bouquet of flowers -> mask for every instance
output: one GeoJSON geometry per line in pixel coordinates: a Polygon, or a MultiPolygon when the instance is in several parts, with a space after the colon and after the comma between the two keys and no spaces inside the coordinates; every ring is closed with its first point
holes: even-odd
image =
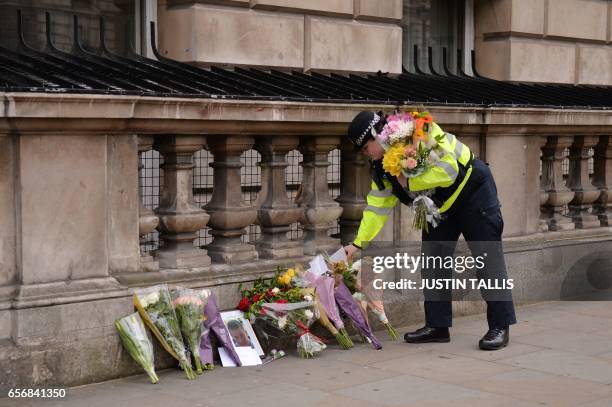
{"type": "Polygon", "coordinates": [[[349,266],[344,250],[340,249],[331,256],[324,256],[326,262],[330,273],[334,280],[335,284],[334,296],[339,308],[348,316],[363,337],[365,337],[377,349],[382,349],[381,344],[373,334],[369,326],[367,318],[367,301],[364,295],[358,291],[361,287],[360,280],[358,277],[359,269],[349,266]]]}
{"type": "MultiPolygon", "coordinates": [[[[433,120],[429,112],[400,113],[392,115],[387,118],[387,123],[377,138],[385,150],[383,158],[383,170],[396,177],[402,174],[407,178],[417,177],[434,166],[440,161],[440,157],[436,151],[437,144],[442,141],[442,134],[431,138],[430,133],[433,120]]],[[[436,227],[441,217],[438,209],[429,196],[434,192],[431,190],[418,192],[414,197],[413,208],[415,212],[414,228],[428,230],[428,222],[436,227]]]]}
{"type": "MultiPolygon", "coordinates": [[[[309,328],[312,321],[310,316],[311,312],[337,337],[340,335],[327,318],[327,314],[319,312],[323,300],[315,301],[316,297],[312,288],[306,288],[312,284],[305,278],[309,273],[303,272],[300,266],[286,269],[279,267],[275,276],[271,279],[266,280],[261,278],[255,281],[252,289],[246,289],[240,286],[240,290],[242,297],[238,307],[252,323],[263,349],[288,349],[296,344],[301,355],[310,357],[324,349],[323,342],[310,333],[309,328]],[[281,310],[277,313],[270,314],[271,304],[278,304],[282,308],[286,304],[304,303],[304,301],[308,302],[311,309],[298,311],[283,315],[281,310]],[[290,318],[289,323],[284,317],[290,318]],[[308,316],[303,319],[304,314],[308,316]]],[[[339,340],[343,347],[346,347],[347,341],[339,340]]]]}
{"type": "Polygon", "coordinates": [[[240,360],[234,348],[231,336],[224,324],[217,305],[215,296],[207,289],[203,289],[199,291],[200,298],[205,301],[204,312],[205,319],[202,332],[200,346],[200,357],[206,371],[214,369],[213,358],[212,336],[214,335],[226,351],[236,364],[237,366],[241,366],[240,360]]]}
{"type": "Polygon", "coordinates": [[[304,301],[292,303],[285,302],[265,303],[261,306],[265,313],[258,318],[267,320],[281,330],[291,335],[298,337],[297,342],[297,350],[300,357],[307,358],[311,358],[321,353],[326,347],[324,341],[312,333],[309,328],[317,318],[318,320],[317,309],[311,296],[305,295],[304,301]]]}
{"type": "Polygon", "coordinates": [[[167,286],[165,284],[137,290],[134,294],[134,304],[145,323],[151,330],[163,346],[174,358],[178,360],[188,379],[195,379],[196,377],[186,352],[177,317],[172,304],[169,291],[167,286]]]}
{"type": "Polygon", "coordinates": [[[335,298],[339,308],[345,313],[362,335],[366,337],[368,341],[372,344],[374,348],[378,350],[382,349],[382,346],[371,330],[361,308],[343,281],[340,281],[335,288],[335,298]]]}
{"type": "Polygon", "coordinates": [[[115,325],[121,338],[123,345],[130,355],[145,371],[149,376],[152,383],[157,383],[159,379],[155,372],[154,365],[153,346],[148,336],[143,322],[138,313],[134,313],[130,315],[115,321],[115,325]]]}
{"type": "Polygon", "coordinates": [[[347,286],[353,293],[353,297],[359,302],[362,308],[366,310],[369,309],[385,327],[389,336],[393,340],[397,340],[399,336],[396,330],[391,324],[388,319],[384,308],[384,304],[380,296],[382,291],[374,289],[370,282],[363,284],[364,277],[365,279],[369,273],[363,273],[364,268],[369,268],[371,271],[371,263],[367,262],[365,266],[362,267],[362,260],[360,259],[353,263],[351,267],[352,272],[356,274],[356,289],[354,293],[348,285],[347,286]]]}
{"type": "Polygon", "coordinates": [[[334,282],[330,277],[324,276],[317,277],[309,272],[309,277],[313,283],[311,287],[304,288],[302,291],[305,296],[309,295],[313,297],[319,314],[319,321],[323,327],[327,329],[334,337],[340,346],[344,349],[351,349],[354,345],[345,329],[333,296],[333,292],[334,282]]]}
{"type": "Polygon", "coordinates": [[[204,317],[204,303],[196,291],[186,288],[176,288],[172,293],[173,305],[178,319],[181,332],[187,344],[195,365],[197,374],[202,374],[202,366],[199,353],[204,317]]]}

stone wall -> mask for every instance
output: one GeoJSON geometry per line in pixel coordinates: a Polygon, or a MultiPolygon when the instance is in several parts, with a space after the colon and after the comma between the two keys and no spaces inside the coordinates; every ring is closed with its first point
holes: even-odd
{"type": "Polygon", "coordinates": [[[387,0],[383,2],[371,0],[300,1],[290,0],[193,1],[179,0],[168,0],[159,4],[158,11],[160,52],[164,55],[177,60],[204,66],[213,64],[242,65],[311,71],[382,72],[401,73],[401,29],[397,23],[402,19],[402,0],[387,0]]]}
{"type": "Polygon", "coordinates": [[[612,2],[601,0],[476,0],[475,5],[475,43],[477,67],[481,74],[500,80],[598,85],[612,85],[612,71],[606,68],[612,66],[612,2]]]}

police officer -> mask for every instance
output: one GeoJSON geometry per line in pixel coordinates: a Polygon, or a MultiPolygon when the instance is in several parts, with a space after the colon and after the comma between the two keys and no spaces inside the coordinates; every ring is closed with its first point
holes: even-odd
{"type": "MultiPolygon", "coordinates": [[[[349,259],[372,240],[383,227],[393,209],[398,202],[408,205],[413,201],[410,192],[435,189],[431,197],[443,215],[443,219],[436,228],[429,224],[428,230],[422,232],[422,251],[425,256],[439,256],[443,258],[453,255],[459,236],[463,235],[469,246],[473,257],[484,256],[487,260],[486,267],[477,274],[482,280],[484,272],[496,279],[506,280],[507,276],[501,242],[503,223],[495,182],[487,165],[473,156],[472,152],[453,135],[445,132],[434,122],[428,137],[443,136],[436,149],[441,159],[436,165],[417,177],[407,179],[403,176],[395,177],[383,170],[382,163],[384,149],[376,138],[386,123],[383,113],[363,111],[354,118],[349,127],[348,136],[356,149],[370,158],[373,180],[357,236],[352,244],[344,247],[349,259]]],[[[407,343],[450,342],[449,328],[452,324],[452,296],[449,289],[425,289],[424,293],[426,326],[405,334],[404,338],[407,343]]],[[[511,293],[507,290],[496,291],[483,289],[481,293],[487,302],[487,318],[489,329],[479,342],[480,350],[495,350],[507,346],[509,339],[509,325],[517,323],[511,293]]],[[[421,267],[422,278],[452,278],[452,270],[443,268],[436,269],[435,265],[429,268],[421,267]]]]}

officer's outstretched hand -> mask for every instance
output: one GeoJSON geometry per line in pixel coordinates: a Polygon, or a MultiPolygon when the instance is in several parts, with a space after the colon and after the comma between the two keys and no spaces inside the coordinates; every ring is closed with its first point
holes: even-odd
{"type": "Polygon", "coordinates": [[[344,247],[347,257],[347,259],[349,262],[351,261],[353,256],[358,250],[358,249],[356,246],[352,245],[348,245],[344,247]]]}

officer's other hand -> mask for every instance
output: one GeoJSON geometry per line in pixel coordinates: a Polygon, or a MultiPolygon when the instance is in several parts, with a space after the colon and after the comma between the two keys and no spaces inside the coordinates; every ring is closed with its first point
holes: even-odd
{"type": "Polygon", "coordinates": [[[344,247],[345,253],[346,251],[347,258],[349,262],[351,261],[353,256],[358,250],[356,246],[352,245],[348,245],[344,247]]]}

